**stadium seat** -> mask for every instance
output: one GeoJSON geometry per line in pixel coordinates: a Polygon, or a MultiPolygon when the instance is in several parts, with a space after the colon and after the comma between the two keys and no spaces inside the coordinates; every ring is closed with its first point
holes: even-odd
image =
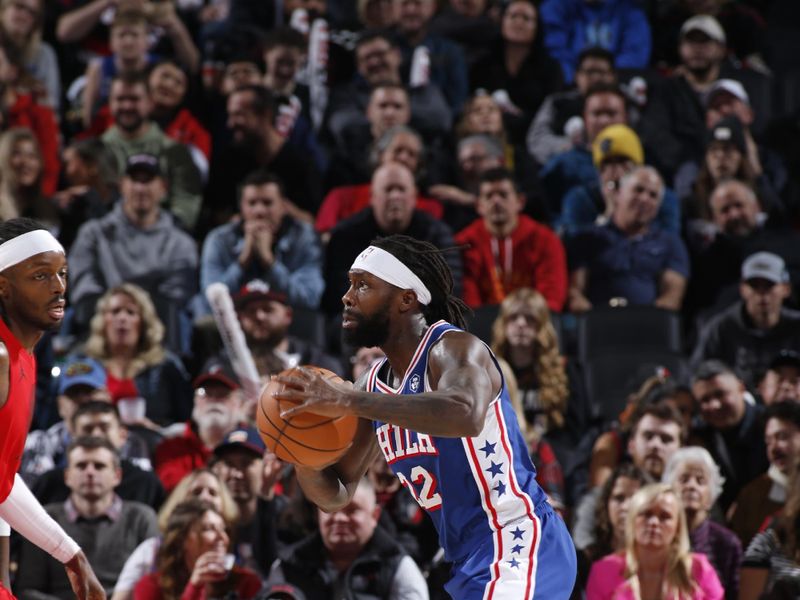
{"type": "Polygon", "coordinates": [[[648,374],[654,374],[660,368],[666,369],[672,377],[679,381],[687,381],[689,374],[688,360],[678,353],[667,351],[626,350],[618,352],[610,352],[590,358],[584,363],[583,368],[586,390],[589,401],[592,421],[609,422],[615,420],[626,406],[628,395],[636,390],[648,374]]]}
{"type": "Polygon", "coordinates": [[[596,308],[578,318],[577,329],[577,356],[582,361],[617,350],[633,351],[640,350],[649,350],[678,352],[682,350],[681,322],[678,313],[649,306],[633,306],[618,308],[596,308]]]}
{"type": "Polygon", "coordinates": [[[492,335],[492,328],[493,324],[496,319],[499,312],[499,305],[486,305],[475,309],[473,315],[468,315],[468,331],[475,335],[486,343],[491,345],[492,335]]]}

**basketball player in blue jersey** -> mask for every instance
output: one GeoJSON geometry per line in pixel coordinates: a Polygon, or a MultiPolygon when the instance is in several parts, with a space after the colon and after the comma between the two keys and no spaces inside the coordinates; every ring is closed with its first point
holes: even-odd
{"type": "Polygon", "coordinates": [[[327,512],[337,510],[349,503],[358,483],[378,453],[382,453],[399,479],[434,521],[447,559],[455,565],[446,589],[455,600],[521,599],[567,599],[572,591],[576,570],[576,552],[563,520],[550,507],[540,487],[495,357],[485,344],[464,330],[464,303],[452,295],[453,279],[441,252],[432,245],[399,234],[376,240],[356,258],[349,272],[350,287],[343,297],[343,339],[352,346],[379,346],[386,353],[354,385],[330,383],[309,369],[279,380],[292,386],[278,397],[299,404],[282,413],[286,417],[305,411],[332,416],[353,414],[361,418],[352,446],[339,461],[320,470],[297,466],[297,477],[307,497],[327,512]]]}

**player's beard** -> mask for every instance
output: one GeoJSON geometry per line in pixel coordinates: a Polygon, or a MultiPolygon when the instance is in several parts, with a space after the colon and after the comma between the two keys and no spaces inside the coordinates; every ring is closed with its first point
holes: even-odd
{"type": "Polygon", "coordinates": [[[382,306],[371,316],[366,316],[355,313],[348,313],[348,317],[356,321],[358,324],[356,328],[342,330],[342,337],[344,344],[354,348],[365,347],[383,346],[389,338],[389,300],[382,306]]]}

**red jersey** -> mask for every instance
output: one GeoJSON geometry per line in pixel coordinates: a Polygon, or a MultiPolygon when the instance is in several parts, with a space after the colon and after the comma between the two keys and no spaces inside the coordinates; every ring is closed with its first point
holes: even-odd
{"type": "Polygon", "coordinates": [[[8,400],[0,410],[0,503],[4,502],[13,487],[14,478],[21,464],[25,442],[30,425],[35,393],[35,380],[36,370],[35,357],[25,349],[7,327],[4,321],[0,318],[0,340],[5,344],[9,357],[9,375],[8,400]]]}

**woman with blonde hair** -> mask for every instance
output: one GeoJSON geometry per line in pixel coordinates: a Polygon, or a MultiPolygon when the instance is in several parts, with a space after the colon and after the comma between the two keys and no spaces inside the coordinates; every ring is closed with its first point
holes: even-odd
{"type": "Polygon", "coordinates": [[[140,287],[130,283],[124,283],[107,290],[97,302],[95,313],[90,323],[90,335],[84,347],[85,354],[101,362],[107,371],[109,391],[114,402],[136,403],[141,416],[141,399],[144,398],[144,418],[140,419],[141,424],[150,426],[171,424],[188,420],[191,415],[193,393],[188,374],[178,357],[163,346],[164,327],[147,292],[140,287]]]}
{"type": "MultiPolygon", "coordinates": [[[[207,503],[222,516],[228,527],[234,526],[239,518],[239,510],[225,483],[209,468],[204,467],[195,470],[183,478],[165,501],[158,513],[158,524],[161,531],[166,531],[170,517],[177,506],[188,499],[195,498],[207,503]]],[[[158,551],[163,539],[159,536],[144,540],[134,551],[125,563],[114,588],[111,600],[129,600],[132,596],[133,590],[137,582],[148,573],[154,570],[158,551]]]]}
{"type": "Polygon", "coordinates": [[[42,193],[42,182],[44,165],[38,140],[31,130],[21,127],[16,127],[6,131],[0,138],[0,220],[4,221],[19,217],[33,218],[46,224],[50,230],[57,229],[58,215],[56,207],[42,193]]]}
{"type": "Polygon", "coordinates": [[[537,470],[537,480],[547,494],[551,504],[558,510],[563,510],[567,504],[564,474],[556,452],[543,435],[564,427],[569,386],[563,360],[558,349],[558,341],[544,296],[531,289],[522,287],[508,295],[504,300],[493,326],[491,346],[499,361],[520,426],[527,443],[530,456],[537,470]]]}
{"type": "Polygon", "coordinates": [[[691,553],[686,519],[679,496],[669,484],[657,483],[642,487],[631,499],[626,519],[625,550],[608,556],[598,561],[592,566],[586,591],[586,600],[647,600],[651,599],[670,600],[722,600],[724,592],[715,570],[704,555],[691,553]]]}
{"type": "Polygon", "coordinates": [[[561,428],[564,424],[570,389],[564,357],[560,354],[557,337],[546,301],[540,293],[530,288],[523,288],[510,293],[503,301],[493,326],[491,349],[509,364],[517,380],[523,411],[530,430],[535,429],[540,435],[552,429],[561,428]]]}

